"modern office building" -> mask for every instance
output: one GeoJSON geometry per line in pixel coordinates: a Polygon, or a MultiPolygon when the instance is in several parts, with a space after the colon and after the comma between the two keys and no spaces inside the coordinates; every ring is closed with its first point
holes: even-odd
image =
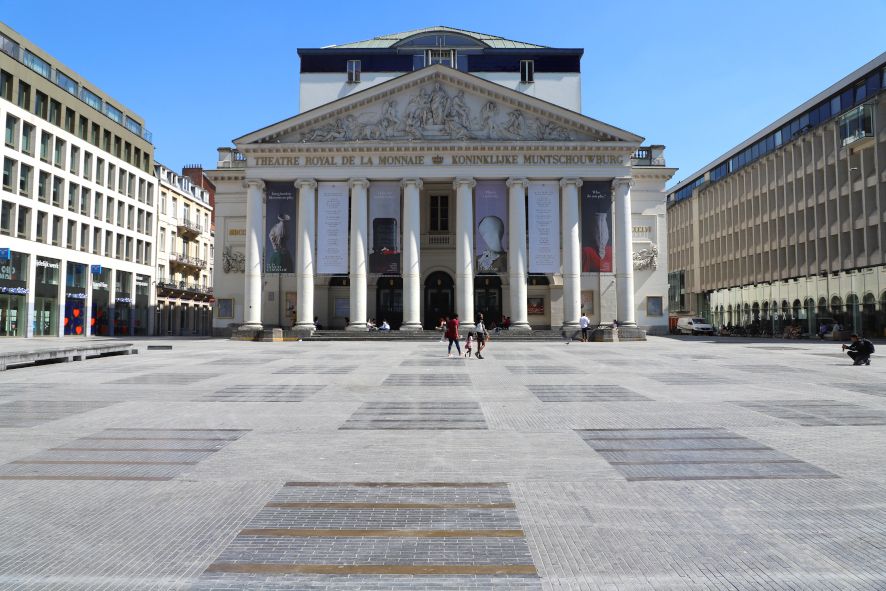
{"type": "Polygon", "coordinates": [[[299,49],[301,114],[235,139],[233,148],[220,148],[218,170],[206,171],[216,187],[217,226],[224,239],[216,256],[217,334],[236,328],[295,327],[296,332],[312,332],[315,318],[325,327],[365,330],[367,318],[388,321],[396,330],[419,330],[436,326],[442,316],[457,312],[467,327],[483,312],[489,325],[509,316],[512,329],[575,327],[583,310],[597,323],[617,319],[625,326],[654,331],[666,330],[666,270],[657,255],[666,248],[664,184],[675,172],[664,165],[663,146],[642,147],[642,137],[580,114],[580,49],[551,48],[447,27],[434,27],[317,49],[299,49]]]}
{"type": "Polygon", "coordinates": [[[778,335],[787,323],[799,326],[804,332],[815,332],[821,323],[839,323],[870,336],[884,336],[886,329],[886,100],[886,52],[785,115],[672,188],[668,195],[668,256],[671,311],[703,315],[718,325],[754,325],[778,335]]]}
{"type": "Polygon", "coordinates": [[[125,335],[151,334],[153,317],[149,309],[154,297],[154,232],[156,219],[154,163],[151,136],[139,116],[5,25],[0,22],[0,119],[5,125],[5,140],[0,147],[3,175],[0,197],[0,336],[125,335]]]}
{"type": "Polygon", "coordinates": [[[157,250],[156,277],[157,295],[155,335],[211,335],[214,238],[211,223],[212,210],[208,191],[193,183],[188,176],[179,175],[158,162],[155,167],[159,190],[158,226],[156,238],[157,250]]]}

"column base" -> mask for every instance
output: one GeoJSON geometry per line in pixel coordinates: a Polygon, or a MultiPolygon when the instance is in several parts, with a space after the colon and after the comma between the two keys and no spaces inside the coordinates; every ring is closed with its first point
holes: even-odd
{"type": "Polygon", "coordinates": [[[528,323],[512,323],[508,329],[509,332],[515,332],[528,333],[532,331],[532,327],[528,323]]]}
{"type": "Polygon", "coordinates": [[[232,331],[231,340],[244,341],[255,341],[261,339],[263,328],[261,324],[243,324],[232,331]]]}
{"type": "Polygon", "coordinates": [[[617,333],[617,337],[619,341],[647,341],[647,335],[646,330],[639,328],[636,324],[632,323],[624,325],[620,324],[616,329],[617,333]]]}
{"type": "Polygon", "coordinates": [[[366,322],[356,323],[353,322],[344,328],[345,331],[350,332],[368,332],[368,327],[366,322]]]}
{"type": "Polygon", "coordinates": [[[405,332],[418,332],[423,331],[423,326],[419,323],[403,323],[399,329],[400,331],[405,332]]]}
{"type": "Polygon", "coordinates": [[[292,327],[292,331],[299,337],[311,337],[316,330],[316,328],[312,322],[307,324],[297,324],[292,327]]]}
{"type": "Polygon", "coordinates": [[[470,324],[460,323],[459,328],[459,335],[465,335],[469,332],[474,331],[476,327],[473,323],[470,324]]]}

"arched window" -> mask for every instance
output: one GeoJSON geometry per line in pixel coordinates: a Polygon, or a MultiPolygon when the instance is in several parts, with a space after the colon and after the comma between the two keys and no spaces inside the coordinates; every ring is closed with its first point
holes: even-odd
{"type": "Polygon", "coordinates": [[[768,301],[764,301],[762,305],[762,317],[765,321],[769,319],[769,303],[768,301]]]}
{"type": "Polygon", "coordinates": [[[788,303],[787,300],[783,300],[781,304],[781,308],[782,318],[787,320],[790,316],[790,308],[788,303]]]}
{"type": "Polygon", "coordinates": [[[824,297],[820,297],[818,301],[818,316],[827,316],[827,299],[824,297]]]}
{"type": "Polygon", "coordinates": [[[805,315],[805,311],[802,309],[800,299],[794,299],[792,307],[792,315],[794,320],[800,319],[805,315]]]}
{"type": "Polygon", "coordinates": [[[843,309],[842,308],[842,299],[838,296],[833,296],[830,301],[831,309],[832,314],[836,317],[842,314],[843,309]]]}
{"type": "Polygon", "coordinates": [[[760,305],[758,302],[754,302],[752,306],[752,314],[753,318],[752,319],[756,322],[760,320],[760,305]]]}

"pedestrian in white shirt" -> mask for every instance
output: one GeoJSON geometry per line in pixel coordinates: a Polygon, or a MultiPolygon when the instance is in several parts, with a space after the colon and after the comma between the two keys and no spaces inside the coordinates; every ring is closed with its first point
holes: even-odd
{"type": "Polygon", "coordinates": [[[579,323],[580,328],[582,337],[581,338],[582,342],[588,342],[588,335],[589,331],[590,321],[585,312],[583,312],[580,318],[579,323]]]}

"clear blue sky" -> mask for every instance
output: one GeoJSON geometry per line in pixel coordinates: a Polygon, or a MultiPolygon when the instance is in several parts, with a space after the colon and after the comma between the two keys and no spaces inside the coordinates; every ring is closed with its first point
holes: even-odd
{"type": "Polygon", "coordinates": [[[448,25],[556,47],[582,47],[583,113],[644,136],[647,143],[666,144],[668,164],[681,169],[674,181],[683,178],[885,50],[886,0],[858,0],[849,5],[818,0],[721,2],[711,1],[574,1],[492,2],[452,0],[443,3],[361,2],[342,0],[308,2],[235,1],[80,2],[0,0],[0,18],[142,117],[153,134],[157,160],[177,170],[192,162],[214,169],[217,146],[229,145],[233,138],[298,113],[298,47],[318,47],[427,26],[448,25]]]}

